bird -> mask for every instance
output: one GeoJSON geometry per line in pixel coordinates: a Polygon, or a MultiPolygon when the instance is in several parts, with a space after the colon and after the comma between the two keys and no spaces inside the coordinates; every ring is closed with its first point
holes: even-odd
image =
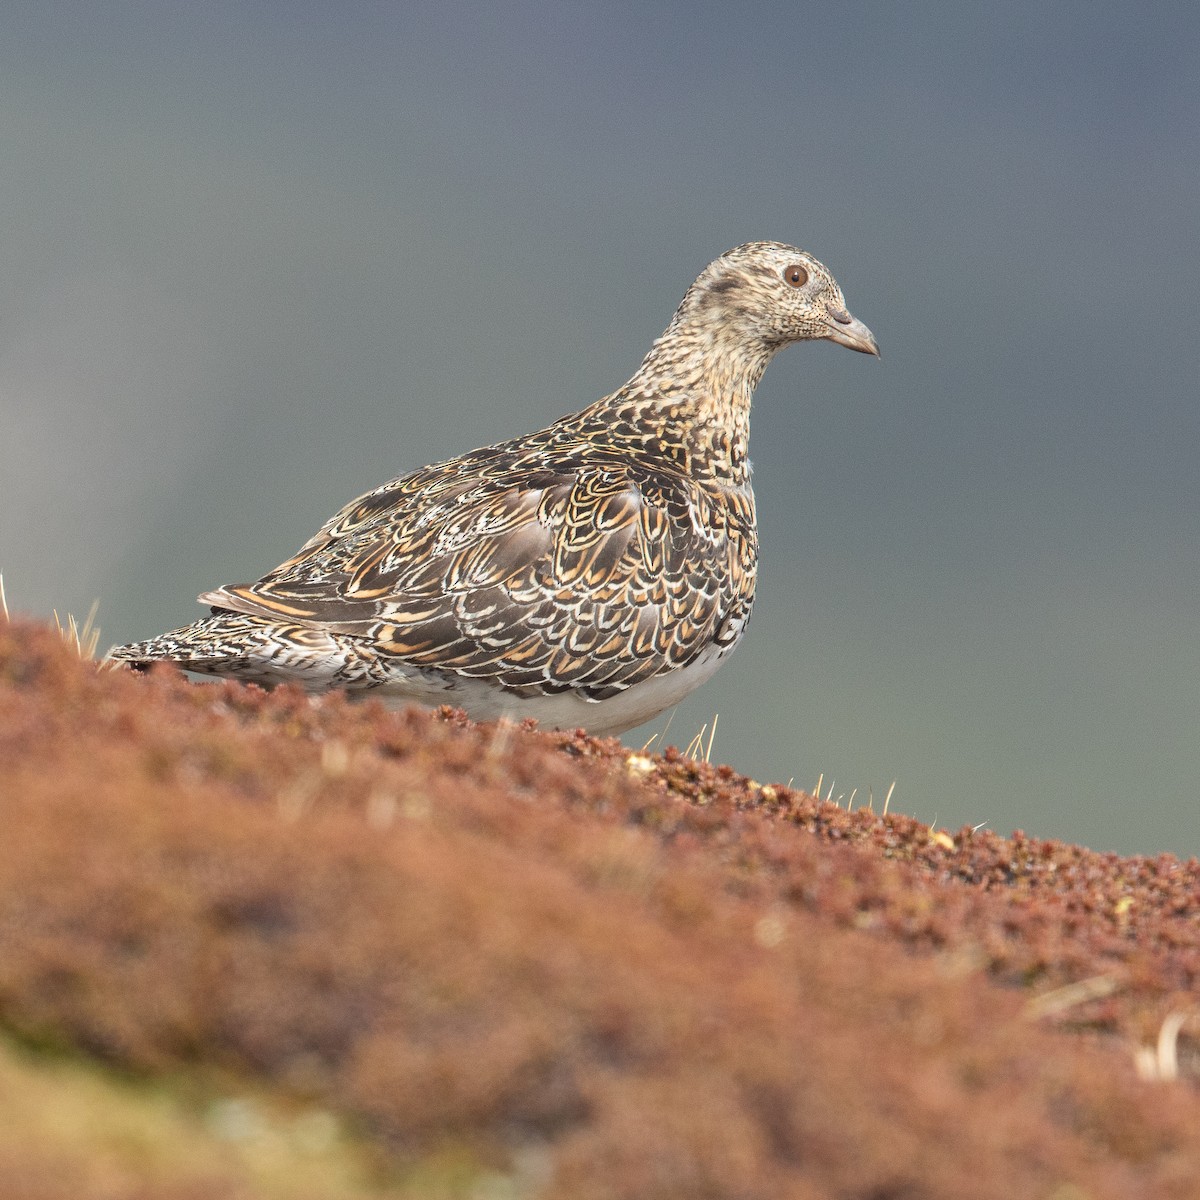
{"type": "Polygon", "coordinates": [[[199,595],[211,614],[180,629],[111,649],[107,658],[143,669],[165,659],[188,671],[271,686],[289,681],[314,694],[336,689],[382,699],[389,707],[453,705],[475,720],[536,718],[541,726],[614,736],[654,718],[708,680],[743,638],[754,601],[759,549],[749,450],[750,399],[773,355],[793,342],[825,340],[878,358],[880,349],[868,326],[851,315],[834,275],[811,254],[781,242],[742,243],[710,262],[687,290],[671,321],[627,383],[603,398],[530,434],[490,445],[393,479],[347,504],[289,559],[253,583],[221,586],[199,595]]]}

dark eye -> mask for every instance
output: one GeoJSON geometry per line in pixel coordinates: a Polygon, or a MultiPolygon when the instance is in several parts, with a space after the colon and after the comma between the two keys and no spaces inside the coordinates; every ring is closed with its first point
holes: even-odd
{"type": "Polygon", "coordinates": [[[798,288],[803,286],[807,282],[809,277],[807,269],[803,266],[799,264],[793,264],[784,269],[783,273],[783,277],[788,284],[798,288]]]}

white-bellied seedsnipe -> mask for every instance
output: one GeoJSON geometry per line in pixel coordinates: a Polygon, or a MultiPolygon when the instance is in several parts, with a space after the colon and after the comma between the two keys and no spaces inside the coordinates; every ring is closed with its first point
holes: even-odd
{"type": "Polygon", "coordinates": [[[142,664],[165,659],[192,671],[269,684],[292,681],[313,692],[341,688],[397,703],[453,704],[477,719],[537,717],[543,724],[615,734],[648,720],[706,681],[743,635],[754,599],[758,547],[748,448],[751,396],[773,354],[795,341],[824,339],[877,356],[874,335],[848,312],[837,281],[812,255],[780,243],[756,242],[737,247],[713,261],[689,288],[669,325],[630,380],[613,394],[534,433],[465,454],[388,482],[345,507],[291,558],[255,583],[223,586],[199,596],[213,614],[175,632],[110,650],[110,658],[142,664]]]}

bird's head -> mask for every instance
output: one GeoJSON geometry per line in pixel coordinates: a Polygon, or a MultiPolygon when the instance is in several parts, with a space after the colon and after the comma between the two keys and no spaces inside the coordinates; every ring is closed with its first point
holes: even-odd
{"type": "Polygon", "coordinates": [[[756,242],[740,245],[717,258],[701,273],[685,297],[677,317],[697,325],[719,341],[727,334],[760,345],[769,354],[795,341],[825,339],[858,351],[879,356],[878,343],[868,327],[848,312],[840,287],[829,270],[811,255],[792,246],[774,242],[756,242]]]}

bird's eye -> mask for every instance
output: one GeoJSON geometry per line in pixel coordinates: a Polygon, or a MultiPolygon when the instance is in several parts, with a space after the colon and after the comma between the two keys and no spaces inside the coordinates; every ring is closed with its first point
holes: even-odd
{"type": "Polygon", "coordinates": [[[783,277],[788,284],[797,288],[802,287],[807,282],[809,277],[807,269],[803,266],[799,264],[793,264],[784,269],[783,273],[783,277]]]}

